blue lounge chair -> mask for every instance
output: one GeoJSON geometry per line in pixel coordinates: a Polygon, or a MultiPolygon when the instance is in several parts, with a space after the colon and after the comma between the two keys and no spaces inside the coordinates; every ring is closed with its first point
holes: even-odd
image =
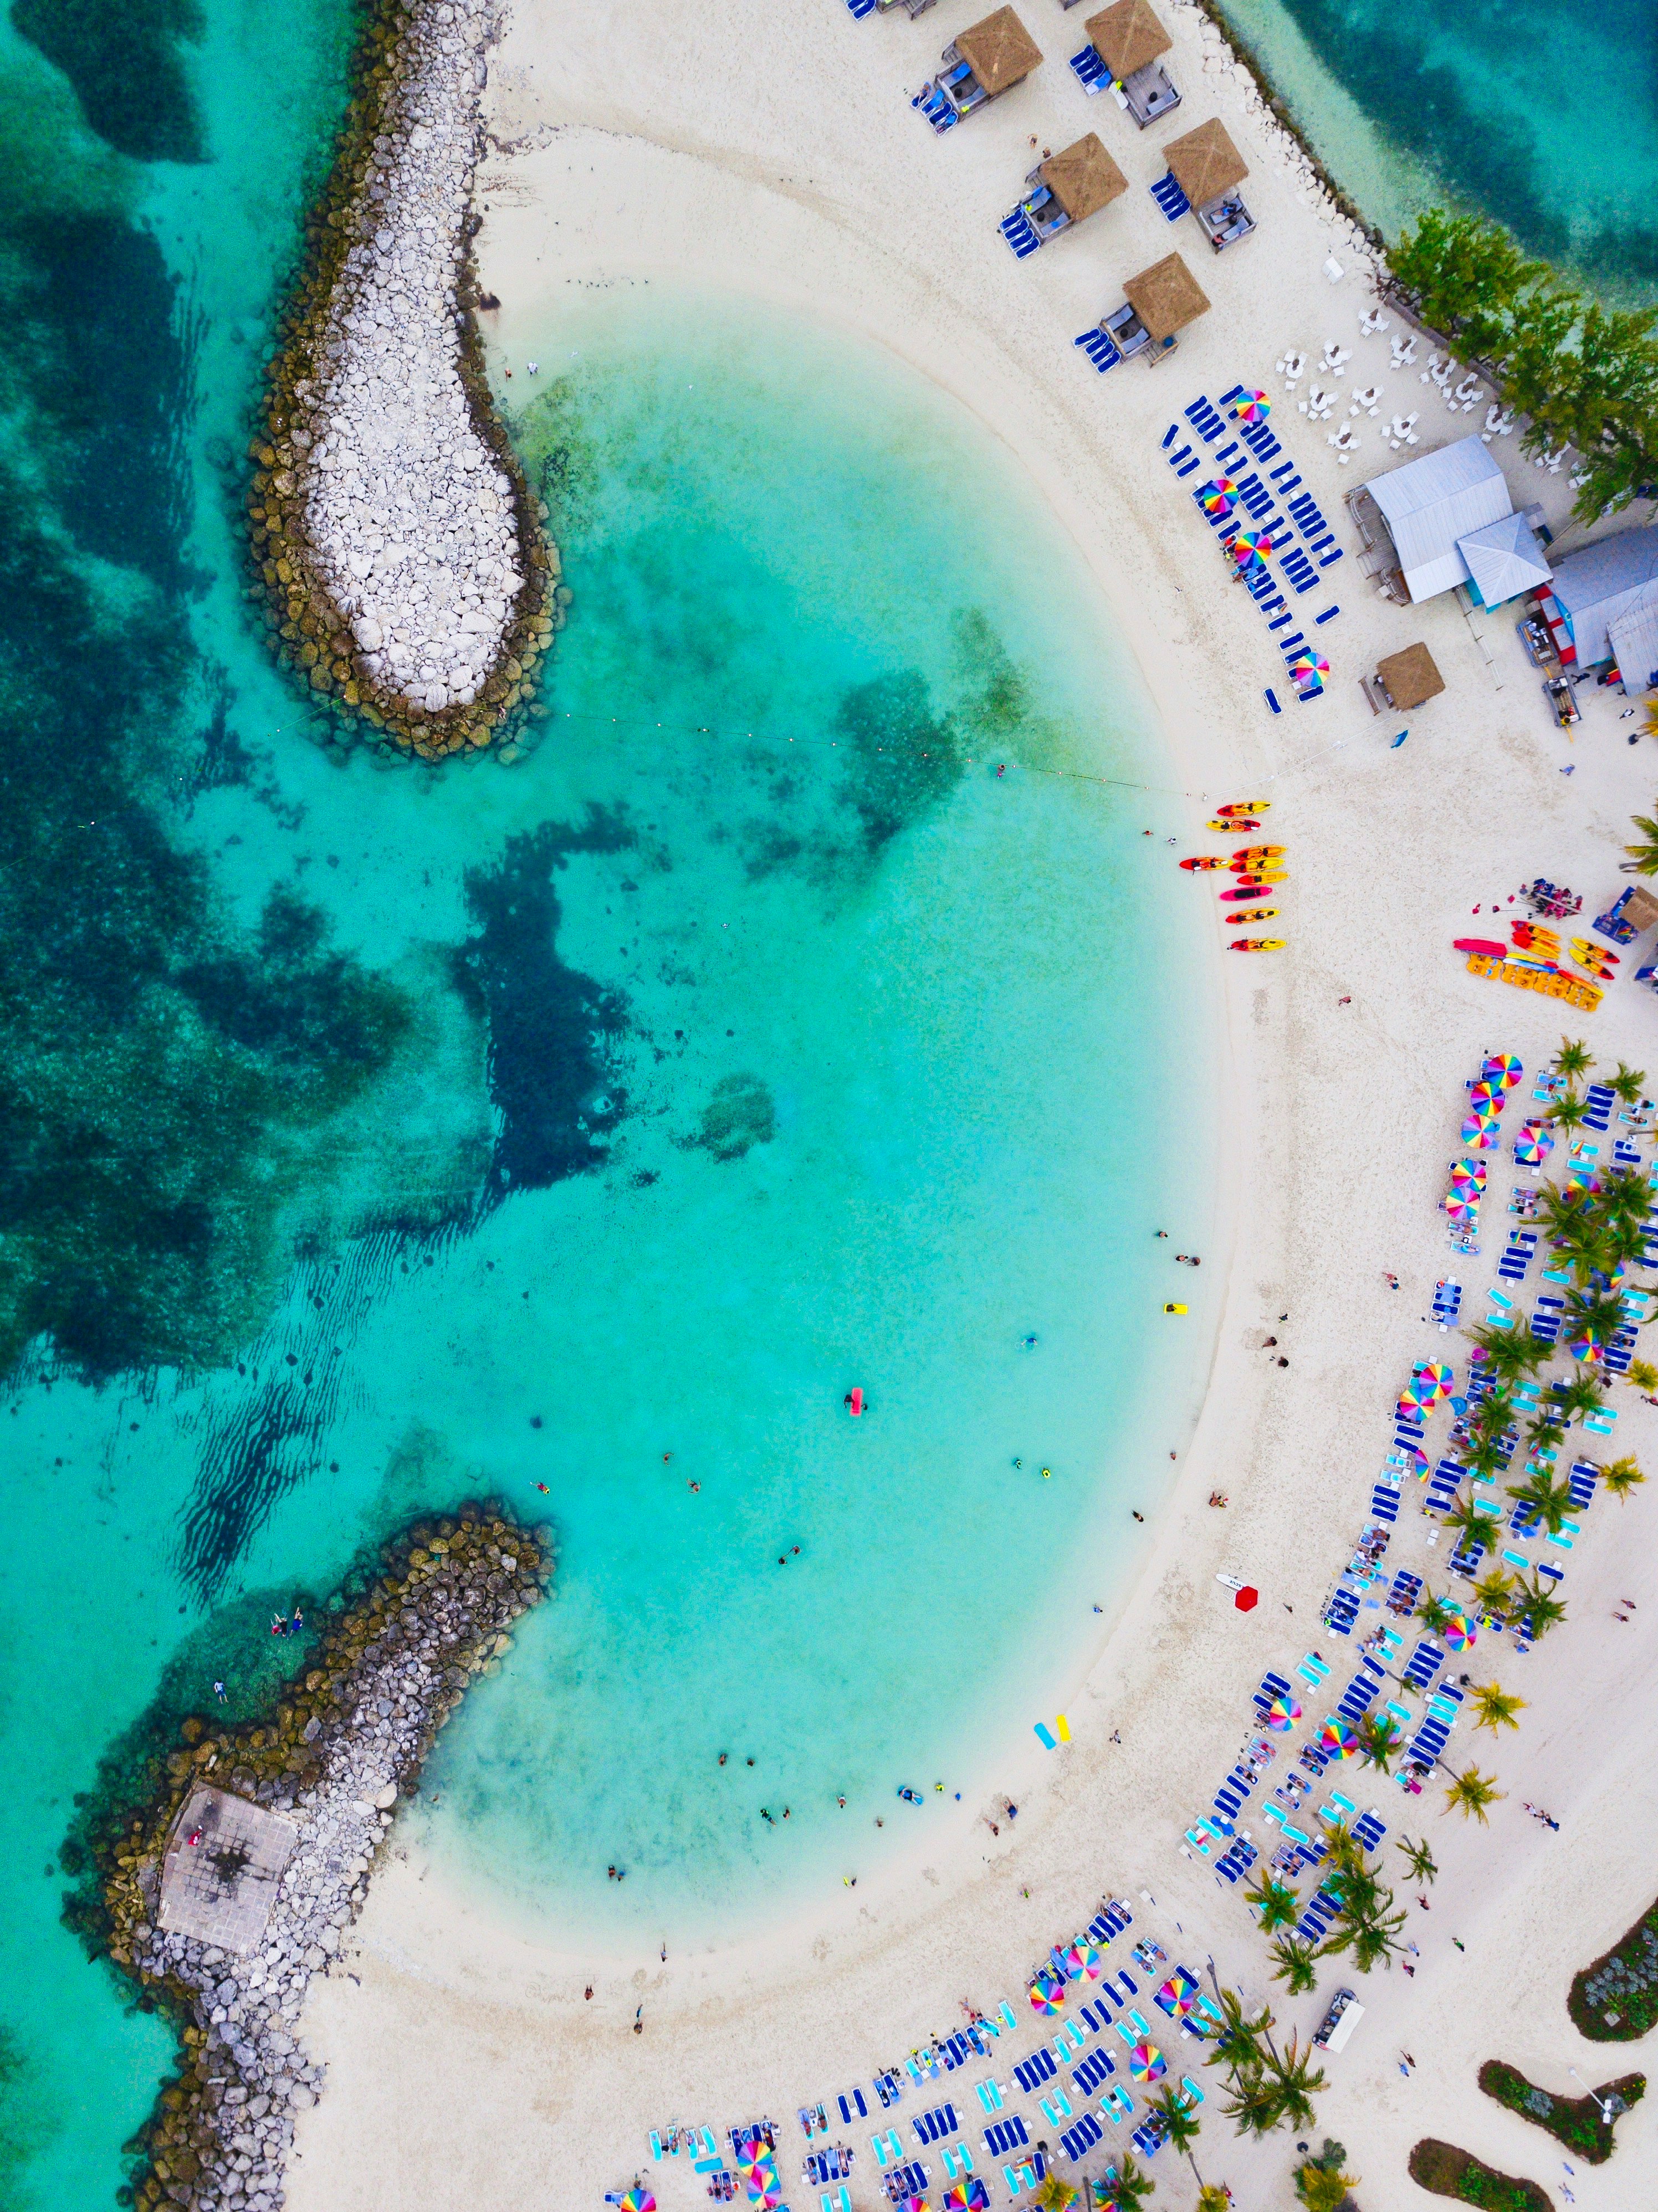
{"type": "Polygon", "coordinates": [[[1039,249],[1042,242],[1042,237],[1029,219],[1023,207],[1015,209],[1001,220],[998,228],[1017,258],[1027,258],[1039,249]]]}
{"type": "Polygon", "coordinates": [[[1150,191],[1167,221],[1173,222],[1190,212],[1190,202],[1170,171],[1150,186],[1150,191]]]}
{"type": "Polygon", "coordinates": [[[1069,65],[1084,92],[1090,97],[1108,88],[1112,81],[1109,69],[1090,41],[1081,52],[1069,58],[1069,65]]]}
{"type": "Polygon", "coordinates": [[[1276,715],[1281,713],[1282,709],[1274,692],[1269,688],[1264,691],[1265,698],[1272,713],[1276,715]]]}
{"type": "Polygon", "coordinates": [[[1083,349],[1097,372],[1103,374],[1118,364],[1122,359],[1121,354],[1113,340],[1102,329],[1096,328],[1080,334],[1072,343],[1083,349]]]}
{"type": "Polygon", "coordinates": [[[1616,1093],[1608,1086],[1593,1083],[1588,1086],[1584,1101],[1585,1108],[1582,1126],[1602,1133],[1607,1130],[1611,1112],[1616,1100],[1616,1093]]]}
{"type": "Polygon", "coordinates": [[[1338,605],[1333,605],[1315,617],[1315,623],[1321,625],[1336,617],[1341,612],[1338,605]]]}

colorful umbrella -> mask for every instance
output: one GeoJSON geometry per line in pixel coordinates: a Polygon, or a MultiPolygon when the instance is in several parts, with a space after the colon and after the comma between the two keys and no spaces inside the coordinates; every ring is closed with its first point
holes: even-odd
{"type": "Polygon", "coordinates": [[[928,2212],[927,2200],[923,2197],[912,2193],[902,2197],[896,2200],[900,2212],[928,2212]]]}
{"type": "Polygon", "coordinates": [[[1044,1972],[1029,1988],[1029,1996],[1033,2008],[1044,2013],[1055,2013],[1062,2008],[1065,1999],[1064,1984],[1056,1977],[1044,1972]]]}
{"type": "Polygon", "coordinates": [[[1298,678],[1304,675],[1315,673],[1321,677],[1330,674],[1330,663],[1321,655],[1309,650],[1303,649],[1295,654],[1289,664],[1291,677],[1298,678]]]}
{"type": "Polygon", "coordinates": [[[1273,1699],[1265,1709],[1263,1717],[1267,1728],[1275,1732],[1288,1732],[1303,1717],[1303,1709],[1291,1696],[1281,1696],[1273,1699]]]}
{"type": "Polygon", "coordinates": [[[1232,480],[1221,476],[1199,489],[1195,496],[1205,511],[1212,515],[1228,516],[1234,511],[1237,488],[1232,480]]]}
{"type": "Polygon", "coordinates": [[[617,2212],[656,2212],[656,2199],[650,2191],[642,2187],[632,2187],[623,2192],[616,2200],[617,2212]]]}
{"type": "Polygon", "coordinates": [[[1077,1942],[1070,1946],[1064,1955],[1066,1970],[1068,1978],[1075,1980],[1085,1975],[1091,1979],[1098,1978],[1101,1972],[1100,1953],[1096,1947],[1077,1942]]]}
{"type": "Polygon", "coordinates": [[[1490,1150],[1497,1146],[1501,1140],[1500,1127],[1495,1118],[1486,1118],[1473,1114],[1462,1122],[1460,1133],[1460,1141],[1466,1146],[1479,1150],[1490,1150]]]}
{"type": "Polygon", "coordinates": [[[1254,529],[1247,528],[1238,532],[1230,542],[1228,549],[1235,561],[1243,564],[1254,558],[1263,556],[1272,550],[1272,539],[1264,532],[1254,529]]]}
{"type": "Polygon", "coordinates": [[[1568,1340],[1568,1349],[1572,1358],[1581,1362],[1594,1362],[1603,1358],[1606,1347],[1601,1340],[1593,1331],[1586,1330],[1568,1340]]]}
{"type": "Polygon", "coordinates": [[[987,2185],[975,2176],[970,2179],[955,2182],[946,2190],[941,2202],[945,2212],[985,2212],[990,2203],[987,2185]]]}
{"type": "Polygon", "coordinates": [[[1266,420],[1271,413],[1271,404],[1265,393],[1258,390],[1243,393],[1230,409],[1235,419],[1248,422],[1255,422],[1266,420]]]}
{"type": "Polygon", "coordinates": [[[1506,1053],[1490,1055],[1481,1063],[1480,1078],[1499,1080],[1505,1091],[1518,1083],[1523,1075],[1523,1066],[1517,1055],[1506,1053]]]}
{"type": "Polygon", "coordinates": [[[1350,1725],[1332,1717],[1321,1727],[1319,1736],[1320,1747],[1333,1758],[1344,1760],[1358,1753],[1360,1747],[1357,1734],[1350,1725]]]}
{"type": "Polygon", "coordinates": [[[1473,1644],[1477,1640],[1474,1620],[1458,1607],[1450,1607],[1443,1630],[1444,1641],[1448,1650],[1459,1650],[1473,1644]]]}
{"type": "Polygon", "coordinates": [[[1424,1360],[1413,1364],[1410,1379],[1398,1402],[1399,1411],[1405,1414],[1418,1407],[1427,1410],[1450,1395],[1454,1382],[1454,1370],[1442,1363],[1424,1360]]]}
{"type": "Polygon", "coordinates": [[[1143,2082],[1159,2080],[1167,2072],[1167,2061],[1159,2048],[1142,2040],[1131,2046],[1129,2059],[1131,2075],[1136,2080],[1143,2082]]]}
{"type": "Polygon", "coordinates": [[[1524,1123],[1515,1140],[1513,1155],[1517,1164],[1540,1167],[1554,1148],[1555,1138],[1543,1122],[1533,1120],[1524,1123]]]}

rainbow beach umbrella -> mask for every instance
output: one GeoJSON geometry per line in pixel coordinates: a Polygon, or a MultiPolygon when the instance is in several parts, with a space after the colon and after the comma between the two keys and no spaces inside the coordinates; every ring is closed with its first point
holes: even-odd
{"type": "Polygon", "coordinates": [[[1275,1732],[1287,1732],[1303,1717],[1303,1709],[1291,1696],[1280,1696],[1273,1699],[1265,1709],[1263,1717],[1267,1728],[1275,1732]]]}
{"type": "Polygon", "coordinates": [[[1065,1999],[1064,1983],[1057,1976],[1043,1973],[1038,1977],[1029,1990],[1029,2001],[1034,2009],[1042,2013],[1051,2014],[1061,2010],[1065,1999]]]}
{"type": "Polygon", "coordinates": [[[1332,1717],[1321,1728],[1318,1741],[1321,1748],[1333,1758],[1342,1760],[1357,1755],[1360,1748],[1358,1737],[1353,1729],[1345,1723],[1332,1717]]]}
{"type": "Polygon", "coordinates": [[[1297,679],[1313,673],[1321,677],[1330,674],[1330,665],[1325,658],[1315,652],[1303,649],[1295,654],[1289,663],[1290,671],[1292,677],[1297,679]]]}
{"type": "Polygon", "coordinates": [[[1586,1330],[1569,1340],[1567,1347],[1573,1359],[1584,1363],[1592,1363],[1599,1360],[1604,1357],[1606,1346],[1595,1332],[1586,1330]]]}
{"type": "Polygon", "coordinates": [[[1222,475],[1199,489],[1195,495],[1198,502],[1206,514],[1224,517],[1230,516],[1236,507],[1237,487],[1232,480],[1222,475]]]}
{"type": "Polygon", "coordinates": [[[656,2212],[656,2200],[650,2190],[641,2187],[632,2187],[623,2192],[615,2201],[618,2212],[656,2212]]]}
{"type": "Polygon", "coordinates": [[[1398,1402],[1399,1412],[1406,1414],[1418,1408],[1426,1411],[1450,1395],[1454,1382],[1454,1370],[1443,1363],[1423,1360],[1414,1363],[1410,1379],[1398,1402]]]}
{"type": "Polygon", "coordinates": [[[1242,566],[1255,559],[1260,559],[1272,550],[1272,540],[1266,533],[1258,530],[1247,528],[1238,532],[1230,541],[1228,550],[1234,560],[1242,566]]]}
{"type": "Polygon", "coordinates": [[[1158,2048],[1146,2041],[1139,2041],[1131,2047],[1129,2057],[1130,2069],[1133,2078],[1142,2082],[1158,2080],[1167,2072],[1167,2061],[1158,2048]]]}
{"type": "Polygon", "coordinates": [[[1541,1166],[1554,1149],[1555,1139],[1552,1133],[1541,1121],[1533,1120],[1525,1122],[1514,1140],[1514,1158],[1521,1165],[1541,1166]]]}
{"type": "Polygon", "coordinates": [[[946,2191],[941,2202],[945,2212],[986,2212],[990,2202],[987,2188],[984,2181],[975,2176],[969,2179],[954,2182],[946,2191]]]}
{"type": "Polygon", "coordinates": [[[1495,1117],[1483,1117],[1476,1114],[1466,1118],[1461,1127],[1460,1141],[1465,1146],[1474,1149],[1489,1150],[1497,1147],[1501,1142],[1500,1127],[1495,1117]]]}
{"type": "Polygon", "coordinates": [[[1102,1971],[1101,1957],[1098,1948],[1092,1945],[1078,1942],[1070,1946],[1064,1955],[1066,1975],[1069,1979],[1076,1980],[1084,1976],[1090,1979],[1098,1978],[1102,1971]]]}
{"type": "Polygon", "coordinates": [[[1476,1639],[1475,1620],[1459,1607],[1451,1607],[1448,1613],[1443,1630],[1443,1639],[1448,1650],[1459,1650],[1473,1645],[1476,1639]]]}
{"type": "Polygon", "coordinates": [[[1523,1074],[1523,1066],[1517,1055],[1511,1054],[1499,1054],[1488,1056],[1481,1064],[1480,1079],[1499,1082],[1505,1091],[1517,1085],[1523,1074]]]}
{"type": "Polygon", "coordinates": [[[1250,391],[1242,395],[1230,410],[1235,419],[1251,423],[1265,421],[1271,413],[1271,404],[1264,392],[1250,391]]]}

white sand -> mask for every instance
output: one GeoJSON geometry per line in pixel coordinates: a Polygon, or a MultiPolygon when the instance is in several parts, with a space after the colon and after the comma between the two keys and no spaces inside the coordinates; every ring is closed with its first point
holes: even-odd
{"type": "MultiPolygon", "coordinates": [[[[1069,1704],[1077,1741],[1054,1756],[1010,1746],[1005,1782],[1022,1799],[1016,1844],[976,1824],[931,1860],[831,1897],[812,1919],[717,1956],[604,1963],[529,1943],[425,1878],[418,1825],[373,1890],[349,1972],[314,1985],[304,2033],[332,2071],[290,2168],[291,2208],[592,2206],[648,2161],[647,2131],[675,2118],[720,2126],[770,2112],[796,2212],[818,2193],[799,2184],[793,2112],[1021,1986],[1028,1967],[1113,1891],[1173,1954],[1263,1995],[1265,1953],[1242,1902],[1175,1848],[1237,1749],[1259,1673],[1318,1644],[1344,1683],[1352,1658],[1316,1621],[1388,1443],[1388,1411],[1414,1356],[1464,1350],[1418,1320],[1448,1259],[1437,1203],[1468,1075],[1483,1048],[1513,1048],[1534,1068],[1560,1034],[1552,1003],[1467,975],[1448,939],[1487,927],[1469,910],[1540,872],[1601,900],[1614,890],[1627,816],[1652,799],[1649,750],[1625,747],[1617,694],[1596,695],[1572,747],[1553,730],[1508,620],[1485,617],[1488,659],[1451,598],[1409,611],[1383,604],[1358,574],[1341,493],[1390,462],[1370,423],[1348,470],[1281,396],[1272,363],[1288,344],[1352,346],[1345,386],[1380,382],[1390,412],[1423,406],[1424,448],[1479,421],[1446,417],[1356,329],[1368,296],[1346,228],[1292,173],[1280,135],[1230,71],[1206,67],[1197,11],[1162,0],[1185,105],[1143,135],[1108,98],[1084,99],[1066,65],[1085,13],[1024,0],[1023,15],[1048,57],[1034,80],[938,142],[906,103],[977,0],[857,24],[832,0],[731,0],[719,9],[519,0],[491,80],[497,155],[480,178],[482,266],[507,367],[564,286],[656,278],[736,288],[866,333],[957,394],[1002,436],[1050,497],[1135,644],[1193,803],[1163,826],[1195,842],[1215,799],[1273,793],[1272,839],[1291,848],[1284,956],[1251,963],[1218,951],[1231,1055],[1224,1303],[1207,1407],[1142,1579],[1069,1704]],[[1224,580],[1206,530],[1157,448],[1177,408],[1243,380],[1274,394],[1290,449],[1350,551],[1330,574],[1344,614],[1315,635],[1334,665],[1327,696],[1298,708],[1259,613],[1224,580]],[[1244,149],[1258,236],[1215,258],[1191,221],[1167,227],[1147,193],[1161,143],[1215,112],[1244,149]],[[1169,361],[1094,376],[1070,341],[1121,299],[1120,280],[1178,247],[1214,302],[1169,361]],[[995,232],[1029,167],[1093,128],[1131,178],[1127,197],[1021,264],[995,232]],[[1356,688],[1377,656],[1424,638],[1449,684],[1395,751],[1356,688]],[[1260,1585],[1261,1607],[1240,1617],[1213,1577],[1230,1566],[1260,1585]],[[1268,1329],[1283,1339],[1287,1370],[1258,1349],[1268,1329]],[[1333,247],[1350,274],[1333,289],[1321,272],[1333,247]]],[[[1367,2212],[1426,2201],[1403,2172],[1411,2142],[1436,2132],[1552,2188],[1562,2177],[1556,2145],[1476,2093],[1478,2063],[1501,2054],[1558,2091],[1623,2072],[1639,2052],[1582,2044],[1564,2010],[1568,1979],[1650,1904],[1655,1784],[1641,1722],[1654,1670],[1658,1583],[1640,1500],[1597,1503],[1569,1568],[1569,1623],[1500,1676],[1531,1701],[1517,1738],[1452,1739],[1509,1792],[1483,1832],[1375,1777],[1349,1792],[1433,1844],[1443,1869],[1428,1915],[1412,1910],[1420,1971],[1361,1984],[1370,2017],[1331,2073],[1319,2124],[1347,2143],[1367,2212]],[[1611,1637],[1610,1601],[1626,1595],[1640,1624],[1611,1637]],[[1519,1809],[1531,1797],[1563,1821],[1552,1836],[1519,1809]]],[[[1291,2142],[1235,2143],[1211,2077],[1200,2163],[1248,2206],[1288,2203],[1291,2142]]],[[[1658,2202],[1652,2106],[1621,2123],[1615,2163],[1572,2184],[1585,2205],[1658,2202]]],[[[1625,981],[1596,1015],[1573,1019],[1602,1059],[1658,1066],[1652,1000],[1625,981]]],[[[1491,1273],[1511,1169],[1495,1169],[1485,1261],[1459,1269],[1475,1316],[1491,1273]]],[[[682,2159],[650,2172],[665,2210],[707,2202],[682,2159]]],[[[1652,1414],[1622,1389],[1616,1449],[1652,1454],[1652,1414]]],[[[1570,495],[1499,443],[1518,503],[1570,495]]],[[[1166,2150],[1155,2161],[1159,2206],[1189,2203],[1195,2185],[1166,2150]]],[[[1305,2033],[1344,1975],[1327,1966],[1318,1996],[1279,2008],[1305,2033]]],[[[1441,1562],[1407,1510],[1390,1560],[1441,1562]]],[[[865,2128],[852,2195],[860,2210],[881,2202],[865,2128]]],[[[950,2088],[978,2118],[969,2074],[950,2088]]]]}

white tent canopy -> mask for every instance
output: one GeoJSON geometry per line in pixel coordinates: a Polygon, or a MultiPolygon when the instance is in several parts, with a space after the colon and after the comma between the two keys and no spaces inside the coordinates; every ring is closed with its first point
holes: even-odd
{"type": "Polygon", "coordinates": [[[1521,515],[1511,514],[1459,538],[1456,544],[1484,605],[1493,608],[1549,580],[1552,573],[1530,524],[1521,515]]]}
{"type": "Polygon", "coordinates": [[[1608,625],[1658,592],[1658,526],[1619,532],[1576,550],[1559,562],[1552,580],[1553,594],[1568,619],[1579,667],[1588,668],[1607,659],[1613,649],[1608,637],[1608,625]]]}
{"type": "Polygon", "coordinates": [[[1658,689],[1658,586],[1648,586],[1649,595],[1614,617],[1608,626],[1608,638],[1615,657],[1624,692],[1632,696],[1649,689],[1658,689]]]}
{"type": "Polygon", "coordinates": [[[1465,582],[1471,571],[1459,547],[1459,539],[1512,514],[1512,502],[1502,470],[1476,434],[1372,479],[1366,488],[1388,526],[1411,599],[1417,603],[1465,582]]]}

